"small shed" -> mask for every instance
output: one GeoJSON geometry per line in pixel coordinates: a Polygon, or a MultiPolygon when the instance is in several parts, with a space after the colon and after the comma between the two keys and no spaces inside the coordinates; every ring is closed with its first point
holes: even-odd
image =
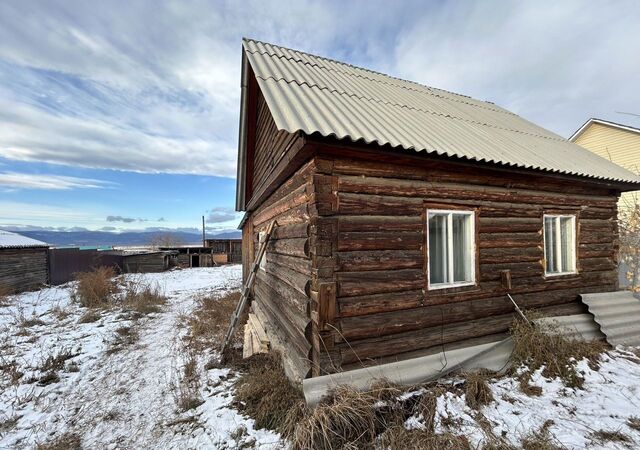
{"type": "Polygon", "coordinates": [[[162,272],[167,270],[173,265],[171,264],[176,258],[178,252],[157,250],[159,251],[126,251],[122,252],[122,256],[123,260],[122,265],[122,269],[123,273],[145,273],[162,272]]]}
{"type": "Polygon", "coordinates": [[[534,308],[549,316],[586,313],[578,295],[617,290],[617,200],[622,192],[640,188],[640,177],[492,103],[407,81],[317,56],[253,40],[242,41],[242,91],[237,186],[237,210],[246,212],[242,222],[244,274],[248,274],[261,236],[273,219],[278,222],[256,276],[251,309],[274,349],[280,351],[287,374],[296,380],[383,363],[398,361],[500,340],[507,334],[515,309],[505,294],[510,293],[524,309],[534,308]]]}
{"type": "Polygon", "coordinates": [[[48,269],[47,260],[48,244],[16,233],[0,230],[0,289],[12,292],[19,292],[38,288],[48,283],[48,269]]]}
{"type": "Polygon", "coordinates": [[[214,255],[226,255],[226,259],[228,263],[241,263],[242,259],[242,239],[217,239],[205,239],[205,247],[210,248],[214,255]]]}

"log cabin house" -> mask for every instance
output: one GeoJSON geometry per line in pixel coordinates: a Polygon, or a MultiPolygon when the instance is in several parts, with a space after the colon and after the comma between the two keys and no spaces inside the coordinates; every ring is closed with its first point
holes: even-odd
{"type": "Polygon", "coordinates": [[[585,312],[579,294],[617,290],[617,238],[616,203],[621,192],[639,188],[640,177],[492,103],[418,84],[317,56],[252,40],[243,40],[242,86],[236,209],[246,212],[242,221],[244,274],[246,278],[263,232],[272,220],[278,221],[254,284],[251,312],[267,334],[272,349],[281,352],[286,373],[295,380],[467,346],[504,338],[513,320],[514,307],[505,294],[510,293],[523,308],[535,308],[550,316],[585,312]]]}

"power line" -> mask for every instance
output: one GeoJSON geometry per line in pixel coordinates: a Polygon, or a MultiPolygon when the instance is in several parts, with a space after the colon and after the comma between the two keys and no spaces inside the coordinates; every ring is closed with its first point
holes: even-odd
{"type": "Polygon", "coordinates": [[[640,117],[640,114],[633,113],[627,112],[615,111],[615,113],[621,114],[630,115],[638,117],[640,117]]]}

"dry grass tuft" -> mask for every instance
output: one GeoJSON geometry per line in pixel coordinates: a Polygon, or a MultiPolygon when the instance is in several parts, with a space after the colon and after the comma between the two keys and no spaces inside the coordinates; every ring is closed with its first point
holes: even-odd
{"type": "Polygon", "coordinates": [[[563,448],[556,444],[554,438],[549,431],[549,428],[554,424],[554,420],[546,420],[538,431],[530,433],[521,440],[521,443],[523,450],[560,450],[563,448]]]}
{"type": "Polygon", "coordinates": [[[36,326],[41,326],[47,324],[45,322],[33,313],[29,316],[26,315],[23,309],[19,309],[14,315],[15,323],[18,327],[26,331],[25,329],[36,326]]]}
{"type": "Polygon", "coordinates": [[[166,304],[167,298],[161,292],[160,287],[150,285],[138,280],[130,280],[125,283],[123,305],[125,308],[141,314],[147,314],[160,312],[163,305],[166,304]]]}
{"type": "Polygon", "coordinates": [[[435,419],[437,399],[445,390],[439,386],[432,387],[422,394],[405,396],[401,394],[412,392],[412,388],[406,389],[382,381],[374,384],[369,391],[360,392],[348,387],[339,387],[333,392],[331,397],[313,409],[305,407],[303,403],[291,412],[287,420],[287,426],[279,431],[289,438],[293,449],[306,449],[311,448],[325,450],[336,448],[382,448],[394,450],[419,448],[424,449],[441,449],[464,450],[471,448],[467,438],[448,432],[435,434],[435,419]],[[424,427],[419,429],[407,430],[404,425],[407,419],[412,416],[421,416],[424,427]]]}
{"type": "Polygon", "coordinates": [[[93,309],[89,309],[79,318],[77,323],[79,324],[88,323],[92,323],[97,321],[101,318],[101,314],[99,310],[93,309]]]}
{"type": "Polygon", "coordinates": [[[8,296],[12,294],[12,290],[8,287],[3,284],[0,284],[0,307],[7,306],[8,304],[8,296]]]}
{"type": "Polygon", "coordinates": [[[628,427],[629,427],[637,431],[640,431],[640,417],[633,416],[628,418],[626,423],[628,427]]]}
{"type": "Polygon", "coordinates": [[[422,420],[426,431],[433,434],[435,430],[435,417],[437,406],[437,398],[443,393],[443,389],[432,388],[423,395],[421,397],[420,401],[417,406],[417,412],[422,416],[422,420]]]}
{"type": "Polygon", "coordinates": [[[471,450],[472,448],[466,437],[462,436],[457,436],[451,433],[433,434],[425,430],[417,429],[408,430],[402,425],[396,425],[387,429],[380,437],[381,448],[392,450],[411,450],[415,449],[428,450],[471,450]]]}
{"type": "Polygon", "coordinates": [[[36,445],[36,450],[82,450],[82,445],[80,436],[74,433],[65,433],[59,437],[54,440],[36,445]]]}
{"type": "Polygon", "coordinates": [[[465,375],[466,380],[465,387],[465,400],[467,405],[471,408],[476,410],[493,402],[494,398],[488,382],[492,375],[491,372],[484,370],[478,370],[476,371],[470,372],[465,375]]]}
{"type": "MultiPolygon", "coordinates": [[[[222,296],[203,296],[197,299],[197,306],[191,316],[186,319],[190,331],[189,336],[189,346],[198,352],[205,349],[219,349],[229,326],[231,318],[234,312],[240,298],[240,291],[225,292],[222,296]]],[[[238,325],[237,332],[232,342],[232,347],[239,347],[242,343],[243,333],[242,335],[243,327],[238,325]]],[[[246,317],[240,320],[241,325],[246,321],[246,317]]]]}
{"type": "Polygon", "coordinates": [[[14,429],[17,424],[19,420],[22,416],[16,415],[11,416],[6,416],[2,419],[0,419],[0,436],[14,429]]]}
{"type": "Polygon", "coordinates": [[[99,267],[90,272],[80,273],[76,274],[77,284],[73,293],[72,298],[83,306],[90,308],[102,308],[111,306],[113,298],[111,297],[118,291],[118,285],[114,278],[116,274],[113,268],[109,267],[99,267]]]}
{"type": "Polygon", "coordinates": [[[543,391],[541,387],[530,384],[531,378],[531,372],[526,371],[519,376],[519,384],[521,392],[531,397],[534,396],[541,396],[543,391]]]}
{"type": "Polygon", "coordinates": [[[286,376],[280,364],[280,357],[276,354],[257,354],[246,360],[247,370],[239,378],[235,385],[235,404],[239,410],[247,414],[255,420],[256,427],[280,431],[284,429],[288,414],[295,409],[300,410],[299,403],[304,401],[299,389],[294,386],[286,376]]]}
{"type": "Polygon", "coordinates": [[[296,420],[297,425],[290,435],[292,449],[309,449],[328,450],[338,448],[366,448],[375,440],[378,430],[383,429],[385,424],[378,418],[374,406],[378,399],[369,392],[360,392],[347,387],[338,387],[330,400],[317,406],[311,411],[304,411],[304,416],[296,420]]]}
{"type": "Polygon", "coordinates": [[[589,437],[593,440],[603,445],[610,442],[612,443],[631,444],[633,443],[632,439],[628,436],[619,430],[604,430],[600,429],[602,430],[595,431],[589,434],[589,437]]]}
{"type": "Polygon", "coordinates": [[[10,385],[17,385],[24,374],[20,369],[18,363],[14,360],[7,360],[3,357],[0,357],[0,373],[6,376],[9,381],[10,385]]]}
{"type": "Polygon", "coordinates": [[[49,371],[42,375],[37,381],[39,386],[46,386],[50,384],[58,383],[60,380],[60,378],[56,371],[49,371]]]}
{"type": "Polygon", "coordinates": [[[198,370],[198,362],[196,354],[191,350],[187,348],[187,357],[182,369],[182,373],[179,380],[174,384],[175,398],[179,411],[184,412],[197,408],[204,402],[200,393],[200,389],[201,385],[198,370]]]}
{"type": "Polygon", "coordinates": [[[55,305],[51,310],[51,312],[57,320],[61,321],[65,319],[71,315],[70,311],[64,308],[59,305],[55,305]]]}
{"type": "Polygon", "coordinates": [[[193,392],[188,390],[184,390],[180,392],[177,404],[180,411],[185,412],[196,408],[203,404],[204,400],[200,396],[193,392]]]}
{"type": "Polygon", "coordinates": [[[38,368],[40,371],[45,372],[53,371],[55,372],[59,371],[63,369],[66,361],[78,355],[77,354],[73,354],[70,349],[63,349],[55,353],[50,355],[44,359],[43,359],[38,368]]]}
{"type": "Polygon", "coordinates": [[[498,439],[494,437],[495,438],[491,438],[484,443],[481,448],[483,450],[518,450],[512,446],[508,443],[503,440],[498,439]]]}
{"type": "Polygon", "coordinates": [[[514,350],[511,357],[514,369],[524,365],[528,366],[531,372],[544,366],[543,376],[553,378],[557,377],[562,379],[566,386],[576,388],[583,388],[584,378],[576,371],[576,363],[584,358],[588,359],[592,366],[596,367],[601,355],[606,348],[604,343],[597,341],[586,342],[581,340],[566,338],[555,326],[534,326],[523,321],[518,320],[513,323],[511,328],[514,344],[514,350]]]}
{"type": "Polygon", "coordinates": [[[124,326],[115,330],[115,335],[113,341],[112,340],[109,347],[107,350],[107,354],[110,355],[118,352],[129,346],[133,345],[137,342],[139,338],[139,334],[137,328],[133,326],[124,326]]]}

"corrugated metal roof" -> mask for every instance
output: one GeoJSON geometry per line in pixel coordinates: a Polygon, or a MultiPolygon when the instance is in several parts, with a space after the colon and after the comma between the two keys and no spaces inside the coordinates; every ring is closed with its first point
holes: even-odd
{"type": "Polygon", "coordinates": [[[594,316],[602,331],[606,336],[607,341],[612,345],[640,345],[640,300],[634,297],[633,293],[629,291],[619,291],[615,292],[594,294],[585,294],[581,295],[582,301],[587,305],[589,310],[594,316]]]}
{"type": "Polygon", "coordinates": [[[39,247],[46,247],[49,245],[39,240],[34,239],[15,233],[7,231],[0,230],[0,248],[16,248],[39,247]]]}
{"type": "Polygon", "coordinates": [[[640,183],[640,177],[492,103],[479,101],[465,96],[403,80],[328,59],[258,41],[245,39],[243,43],[246,55],[278,128],[291,132],[318,133],[326,137],[330,136],[391,146],[441,155],[497,164],[630,183],[640,183]]]}
{"type": "Polygon", "coordinates": [[[596,323],[592,314],[580,314],[576,315],[536,318],[535,323],[543,326],[557,326],[562,334],[571,339],[581,339],[586,341],[597,340],[605,340],[605,335],[600,331],[600,326],[596,323]]]}

